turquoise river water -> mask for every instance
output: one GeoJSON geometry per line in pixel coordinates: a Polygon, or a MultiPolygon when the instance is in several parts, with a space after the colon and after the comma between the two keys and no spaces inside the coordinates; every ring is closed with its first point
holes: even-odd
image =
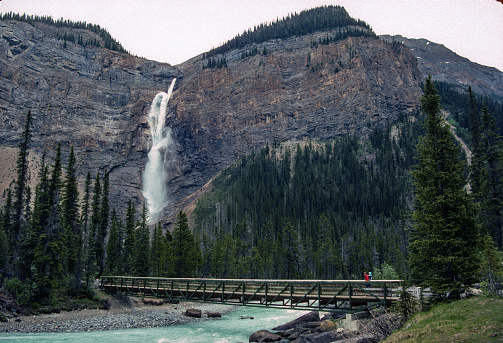
{"type": "Polygon", "coordinates": [[[152,343],[194,343],[198,342],[211,343],[227,343],[248,342],[250,336],[253,332],[263,329],[271,329],[276,326],[285,323],[302,315],[307,312],[295,310],[276,309],[252,307],[242,307],[229,313],[222,315],[222,318],[183,325],[172,326],[160,328],[151,328],[87,332],[61,333],[26,334],[0,333],[0,343],[9,342],[57,343],[70,342],[129,342],[152,343]],[[241,319],[241,317],[254,317],[254,319],[241,319]]]}

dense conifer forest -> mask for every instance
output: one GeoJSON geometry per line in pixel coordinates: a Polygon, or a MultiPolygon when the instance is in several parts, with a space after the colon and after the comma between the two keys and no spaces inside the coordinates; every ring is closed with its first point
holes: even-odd
{"type": "Polygon", "coordinates": [[[196,234],[203,237],[204,272],[213,277],[296,278],[359,279],[364,271],[373,271],[387,264],[395,269],[395,277],[405,277],[406,270],[407,244],[406,229],[412,194],[409,171],[414,162],[415,145],[422,130],[418,123],[404,117],[394,124],[373,130],[367,142],[350,136],[326,143],[302,142],[292,146],[282,145],[268,146],[238,161],[219,176],[214,183],[215,191],[201,199],[196,210],[196,234]],[[220,265],[220,270],[211,266],[220,265]]]}
{"type": "MultiPolygon", "coordinates": [[[[271,23],[263,23],[238,35],[220,46],[211,50],[204,54],[203,59],[207,59],[234,49],[241,49],[248,45],[257,44],[274,39],[286,39],[291,37],[305,35],[319,31],[327,31],[347,27],[340,32],[337,38],[332,39],[331,42],[351,36],[371,36],[375,35],[371,30],[370,26],[362,21],[351,18],[347,12],[343,7],[330,5],[303,11],[299,13],[294,13],[284,18],[275,20],[271,23]],[[349,26],[357,28],[348,28],[349,26]]],[[[216,62],[215,67],[222,63],[216,62]]]]}

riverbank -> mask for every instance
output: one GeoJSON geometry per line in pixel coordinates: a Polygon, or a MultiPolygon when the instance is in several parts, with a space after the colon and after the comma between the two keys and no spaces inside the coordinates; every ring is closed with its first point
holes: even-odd
{"type": "Polygon", "coordinates": [[[209,312],[226,313],[235,309],[235,306],[214,304],[181,302],[177,304],[172,304],[157,300],[146,299],[145,301],[136,298],[126,297],[119,299],[110,296],[106,299],[109,305],[109,309],[91,309],[38,315],[34,316],[18,316],[14,318],[9,318],[9,322],[0,322],[0,333],[37,333],[60,332],[95,331],[115,330],[135,328],[153,328],[184,324],[205,320],[215,320],[204,313],[209,312]],[[200,318],[186,317],[183,313],[190,308],[196,308],[201,310],[204,315],[200,318]]]}

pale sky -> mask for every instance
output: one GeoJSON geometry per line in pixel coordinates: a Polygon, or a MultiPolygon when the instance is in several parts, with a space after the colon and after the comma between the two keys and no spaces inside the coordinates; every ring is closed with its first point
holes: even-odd
{"type": "Polygon", "coordinates": [[[503,70],[503,4],[495,0],[348,0],[331,1],[310,0],[0,0],[0,13],[10,12],[43,15],[49,15],[56,19],[61,18],[98,24],[106,29],[131,53],[146,58],[175,65],[221,44],[255,25],[281,18],[291,13],[323,5],[340,5],[346,8],[351,17],[366,21],[377,34],[400,34],[408,38],[424,38],[441,44],[474,62],[503,70]]]}

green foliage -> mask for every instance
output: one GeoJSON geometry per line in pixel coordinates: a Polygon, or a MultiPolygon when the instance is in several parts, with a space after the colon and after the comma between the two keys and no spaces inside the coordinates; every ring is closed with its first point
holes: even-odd
{"type": "Polygon", "coordinates": [[[36,300],[38,292],[38,287],[36,283],[27,282],[27,283],[20,280],[16,278],[4,279],[4,287],[15,297],[17,301],[20,306],[28,306],[32,304],[32,302],[36,300]]]}
{"type": "Polygon", "coordinates": [[[125,224],[125,232],[123,254],[123,265],[122,269],[124,275],[131,275],[133,268],[133,262],[135,239],[135,231],[136,215],[136,211],[132,199],[128,203],[128,207],[126,215],[125,224]]]}
{"type": "Polygon", "coordinates": [[[436,305],[429,311],[416,313],[407,323],[403,328],[392,333],[385,341],[389,343],[414,343],[447,342],[453,341],[460,342],[498,342],[501,338],[501,334],[503,331],[503,313],[500,308],[503,308],[503,299],[491,299],[480,297],[472,297],[474,298],[446,303],[441,303],[436,305]]]}
{"type": "Polygon", "coordinates": [[[134,234],[133,257],[132,274],[135,276],[149,276],[149,229],[147,223],[147,209],[145,204],[143,204],[141,219],[137,222],[134,234]]]}
{"type": "Polygon", "coordinates": [[[177,217],[177,222],[172,234],[173,238],[172,242],[172,246],[174,262],[174,273],[175,277],[194,277],[200,262],[201,257],[199,248],[190,229],[189,229],[187,216],[184,212],[180,211],[177,217]]]}
{"type": "Polygon", "coordinates": [[[385,262],[379,267],[374,269],[374,270],[372,274],[372,279],[379,280],[396,280],[400,279],[400,278],[397,272],[393,266],[385,262]]]}
{"type": "Polygon", "coordinates": [[[481,276],[481,287],[485,293],[491,296],[496,296],[503,297],[503,292],[502,288],[503,284],[503,253],[497,249],[491,237],[487,235],[483,237],[481,256],[481,266],[480,270],[481,276]]]}
{"type": "Polygon", "coordinates": [[[378,128],[372,131],[368,142],[361,142],[353,137],[346,137],[332,142],[320,143],[307,142],[295,147],[277,146],[275,150],[267,147],[241,159],[215,179],[213,191],[200,198],[195,211],[196,233],[202,240],[203,260],[202,275],[221,277],[230,273],[212,267],[212,261],[220,259],[220,242],[229,232],[232,239],[225,243],[229,250],[245,246],[244,252],[236,258],[237,277],[284,278],[295,275],[307,278],[332,278],[360,277],[363,271],[369,271],[385,262],[392,264],[403,278],[406,271],[406,223],[403,219],[412,195],[409,171],[414,161],[415,145],[422,130],[418,123],[403,117],[394,127],[378,128]]]}
{"type": "Polygon", "coordinates": [[[112,213],[111,225],[107,244],[106,249],[106,254],[105,275],[122,275],[122,243],[123,239],[122,230],[122,225],[114,209],[112,213]]]}
{"type": "Polygon", "coordinates": [[[463,165],[459,158],[460,149],[440,113],[440,103],[438,94],[429,76],[426,81],[424,94],[421,100],[421,106],[426,116],[425,125],[427,132],[418,145],[418,164],[413,173],[416,197],[412,216],[413,220],[413,227],[410,234],[410,257],[411,279],[420,285],[429,286],[441,295],[447,292],[458,293],[462,285],[469,285],[477,281],[479,236],[479,227],[476,220],[476,207],[464,189],[466,182],[463,176],[463,165]]]}
{"type": "Polygon", "coordinates": [[[417,312],[418,306],[417,301],[414,296],[412,296],[406,289],[402,288],[399,291],[398,300],[392,304],[392,311],[400,313],[407,320],[413,313],[417,312]]]}
{"type": "MultiPolygon", "coordinates": [[[[28,196],[27,189],[28,175],[29,167],[28,163],[29,145],[31,143],[31,139],[33,127],[31,111],[28,111],[25,121],[24,129],[22,135],[22,139],[20,144],[16,166],[16,171],[17,177],[14,183],[14,188],[12,208],[12,222],[10,226],[9,239],[11,248],[13,246],[13,260],[16,261],[20,254],[20,246],[18,243],[23,237],[26,227],[27,215],[24,211],[27,206],[27,200],[28,196]]],[[[18,272],[18,276],[22,276],[18,272]]]]}
{"type": "MultiPolygon", "coordinates": [[[[342,6],[324,6],[292,14],[282,19],[278,19],[271,23],[256,25],[253,30],[249,29],[218,47],[211,50],[204,55],[205,59],[227,52],[234,49],[241,49],[248,45],[257,44],[274,39],[284,39],[292,37],[305,35],[319,31],[328,31],[341,28],[348,26],[353,26],[358,28],[340,30],[340,39],[351,35],[364,36],[373,36],[371,29],[364,21],[352,19],[342,6]]],[[[251,50],[250,55],[253,55],[259,52],[251,50]]],[[[263,51],[264,55],[268,52],[263,51]]]]}

